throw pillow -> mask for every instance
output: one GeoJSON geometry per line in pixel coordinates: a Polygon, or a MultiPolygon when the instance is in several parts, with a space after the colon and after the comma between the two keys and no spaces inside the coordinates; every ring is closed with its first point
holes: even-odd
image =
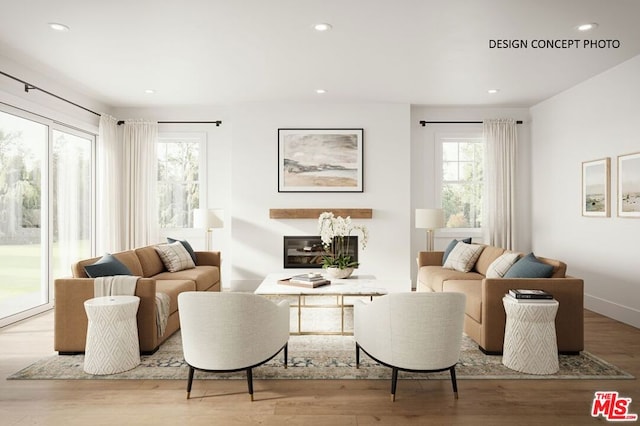
{"type": "Polygon", "coordinates": [[[518,261],[505,273],[504,278],[549,278],[553,273],[553,266],[544,263],[538,260],[533,253],[529,253],[518,261]]]}
{"type": "Polygon", "coordinates": [[[458,242],[449,255],[443,267],[446,269],[452,269],[463,272],[468,272],[472,269],[485,246],[474,244],[469,244],[462,242],[458,242]]]}
{"type": "Polygon", "coordinates": [[[195,265],[196,261],[196,256],[195,252],[189,242],[185,240],[179,240],[168,237],[167,238],[167,242],[170,243],[174,243],[178,241],[183,245],[191,257],[195,265]]]}
{"type": "Polygon", "coordinates": [[[446,248],[445,248],[443,256],[443,265],[444,265],[450,253],[457,244],[460,241],[471,245],[472,239],[471,237],[460,240],[453,239],[449,244],[446,248]]]}
{"type": "Polygon", "coordinates": [[[195,265],[191,257],[185,247],[178,241],[168,244],[162,244],[154,247],[158,253],[168,271],[171,272],[175,272],[187,269],[195,268],[195,265]]]}
{"type": "Polygon", "coordinates": [[[107,253],[95,263],[84,267],[85,271],[90,278],[119,275],[132,275],[130,271],[125,264],[124,264],[111,254],[107,253]]]}
{"type": "Polygon", "coordinates": [[[487,270],[486,277],[489,278],[502,278],[505,274],[511,267],[515,263],[519,256],[519,253],[512,253],[504,253],[493,261],[489,266],[487,270]]]}

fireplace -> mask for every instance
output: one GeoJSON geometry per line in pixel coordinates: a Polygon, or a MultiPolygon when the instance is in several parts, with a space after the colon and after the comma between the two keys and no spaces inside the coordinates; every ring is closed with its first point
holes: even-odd
{"type": "MultiPolygon", "coordinates": [[[[321,236],[284,236],[283,249],[283,260],[284,268],[322,268],[322,257],[324,253],[321,236]]],[[[358,236],[349,236],[349,248],[352,259],[357,262],[358,260],[358,236]]]]}

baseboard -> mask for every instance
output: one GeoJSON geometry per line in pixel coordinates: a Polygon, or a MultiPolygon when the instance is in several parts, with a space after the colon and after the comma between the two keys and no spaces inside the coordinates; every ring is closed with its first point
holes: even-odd
{"type": "Polygon", "coordinates": [[[619,321],[637,328],[640,328],[640,310],[639,310],[587,294],[584,294],[584,307],[589,310],[619,321]]]}

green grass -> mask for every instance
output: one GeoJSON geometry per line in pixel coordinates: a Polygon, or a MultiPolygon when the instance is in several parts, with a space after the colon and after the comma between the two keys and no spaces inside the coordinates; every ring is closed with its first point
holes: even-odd
{"type": "Polygon", "coordinates": [[[20,294],[28,292],[38,291],[40,287],[41,259],[40,253],[41,245],[0,245],[0,301],[10,295],[20,294]]]}
{"type": "MultiPolygon", "coordinates": [[[[29,293],[40,292],[43,263],[40,244],[31,244],[29,245],[0,245],[0,301],[4,301],[13,297],[29,293]]],[[[53,273],[53,277],[70,276],[70,265],[65,265],[60,270],[54,269],[53,273]]],[[[89,241],[82,241],[80,245],[81,252],[86,253],[89,257],[89,241]]],[[[59,250],[57,244],[53,245],[53,255],[55,259],[59,250]]]]}

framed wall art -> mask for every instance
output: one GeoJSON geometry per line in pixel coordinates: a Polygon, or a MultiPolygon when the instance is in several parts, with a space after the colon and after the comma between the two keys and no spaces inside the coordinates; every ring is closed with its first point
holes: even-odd
{"type": "Polygon", "coordinates": [[[610,157],[605,158],[582,163],[582,215],[596,217],[610,217],[610,157]]]}
{"type": "Polygon", "coordinates": [[[278,132],[278,192],[363,192],[363,128],[346,129],[310,129],[280,128],[278,132]]]}
{"type": "Polygon", "coordinates": [[[640,152],[619,156],[617,166],[618,176],[617,199],[617,209],[619,217],[640,217],[640,152]]]}

